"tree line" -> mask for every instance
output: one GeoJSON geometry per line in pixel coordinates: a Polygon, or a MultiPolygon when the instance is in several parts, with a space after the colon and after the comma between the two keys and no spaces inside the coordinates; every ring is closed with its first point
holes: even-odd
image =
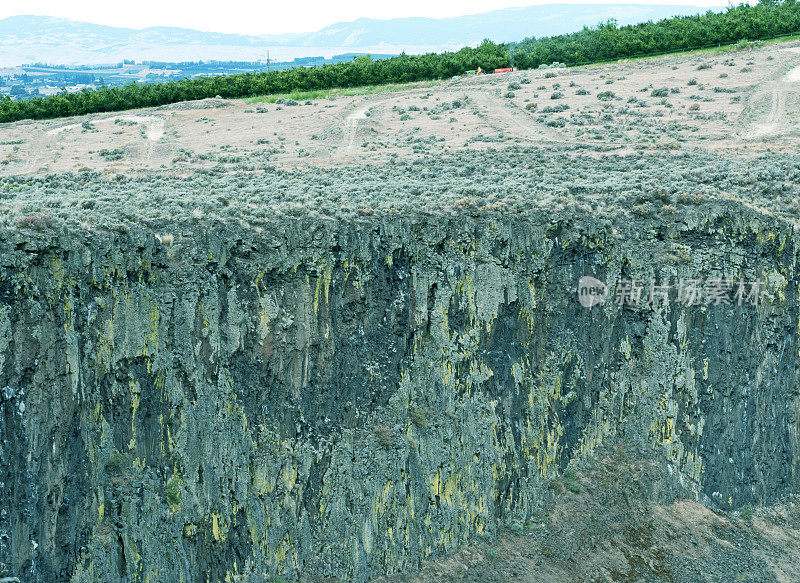
{"type": "Polygon", "coordinates": [[[759,4],[730,7],[725,12],[673,18],[620,27],[612,20],[576,33],[542,38],[528,38],[518,43],[500,44],[487,40],[477,47],[437,54],[405,55],[376,61],[364,56],[350,62],[311,67],[198,78],[151,84],[132,83],[121,87],[110,87],[18,101],[5,97],[0,100],[0,123],[26,119],[44,119],[133,109],[213,97],[236,98],[301,91],[411,82],[446,78],[479,68],[486,70],[514,65],[523,70],[558,61],[572,66],[635,56],[679,51],[714,45],[732,44],[739,41],[771,38],[782,35],[800,33],[800,3],[796,0],[762,0],[759,4]]]}
{"type": "Polygon", "coordinates": [[[710,11],[701,15],[675,17],[658,21],[618,27],[614,20],[607,21],[594,28],[586,28],[576,33],[536,39],[532,38],[508,45],[518,68],[532,68],[557,61],[571,66],[616,60],[627,57],[653,55],[713,46],[734,44],[740,41],[753,41],[800,33],[800,4],[796,0],[762,1],[756,5],[743,4],[731,7],[720,13],[710,11]]]}

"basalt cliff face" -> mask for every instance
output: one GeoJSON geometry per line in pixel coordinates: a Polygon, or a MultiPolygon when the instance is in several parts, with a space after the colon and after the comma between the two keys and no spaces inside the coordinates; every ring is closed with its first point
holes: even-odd
{"type": "Polygon", "coordinates": [[[31,222],[3,232],[0,255],[0,563],[20,581],[264,581],[270,578],[325,577],[351,582],[418,566],[421,559],[451,550],[476,535],[492,533],[501,521],[534,513],[542,491],[571,461],[605,442],[624,441],[646,448],[673,473],[674,482],[653,496],[669,497],[676,490],[722,509],[769,502],[797,489],[800,467],[797,237],[786,222],[724,202],[672,221],[642,219],[622,227],[574,211],[515,216],[392,216],[356,221],[286,219],[258,233],[241,227],[209,223],[158,232],[142,226],[120,233],[93,233],[70,227],[30,228],[31,222]],[[765,281],[758,306],[729,304],[618,306],[613,299],[587,310],[578,301],[577,282],[590,273],[614,290],[622,279],[674,284],[683,278],[765,281]]]}

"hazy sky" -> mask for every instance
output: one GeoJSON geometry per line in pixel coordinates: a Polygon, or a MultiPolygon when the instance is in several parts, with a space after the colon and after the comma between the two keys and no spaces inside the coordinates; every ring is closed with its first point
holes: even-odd
{"type": "MultiPolygon", "coordinates": [[[[397,2],[354,0],[293,0],[271,0],[256,2],[249,0],[140,0],[133,2],[117,2],[106,0],[33,0],[30,4],[17,2],[0,2],[0,18],[21,14],[49,15],[102,24],[134,28],[163,25],[219,32],[257,34],[313,31],[335,22],[350,21],[363,17],[383,19],[414,16],[443,17],[480,13],[505,7],[552,3],[558,0],[436,0],[405,0],[397,2]]],[[[717,6],[725,4],[725,0],[675,0],[662,2],[651,0],[631,0],[627,3],[682,4],[705,6],[717,6]]],[[[626,3],[626,0],[575,0],[569,3],[626,3]]]]}

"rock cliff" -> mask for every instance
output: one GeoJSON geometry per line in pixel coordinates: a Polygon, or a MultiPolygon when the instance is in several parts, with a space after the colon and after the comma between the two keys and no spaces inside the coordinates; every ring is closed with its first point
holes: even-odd
{"type": "Polygon", "coordinates": [[[639,219],[617,224],[577,208],[527,213],[382,214],[348,221],[284,217],[259,230],[208,219],[177,225],[171,230],[139,223],[127,229],[94,231],[30,216],[4,228],[0,242],[0,559],[9,575],[28,581],[249,581],[316,576],[353,581],[415,567],[421,559],[448,551],[514,517],[523,520],[536,510],[542,489],[571,462],[604,442],[625,441],[644,448],[673,473],[674,487],[709,505],[725,509],[773,501],[797,489],[800,457],[797,237],[789,223],[731,200],[655,217],[640,209],[639,219]],[[682,304],[676,296],[646,305],[617,305],[615,294],[627,279],[676,287],[681,280],[764,281],[759,302],[682,304]],[[608,285],[606,302],[588,309],[578,302],[577,283],[586,274],[608,285]]]}

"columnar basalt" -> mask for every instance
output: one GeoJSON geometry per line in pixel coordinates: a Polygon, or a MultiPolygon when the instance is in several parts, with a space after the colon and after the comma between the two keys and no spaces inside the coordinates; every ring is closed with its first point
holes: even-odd
{"type": "Polygon", "coordinates": [[[797,488],[800,455],[798,423],[798,288],[796,235],[787,223],[726,202],[671,223],[647,219],[622,227],[572,211],[524,216],[389,216],[360,221],[284,220],[260,231],[212,223],[166,233],[139,226],[124,233],[22,228],[2,233],[0,260],[0,563],[23,581],[263,581],[265,576],[324,575],[351,582],[416,566],[423,558],[450,550],[473,536],[493,532],[499,520],[532,512],[542,488],[574,458],[609,440],[626,440],[651,447],[654,458],[677,470],[676,481],[703,501],[724,508],[771,501],[797,488]],[[765,282],[760,304],[619,306],[612,299],[588,310],[577,301],[576,282],[588,273],[614,287],[623,278],[662,282],[714,277],[765,282]]]}

